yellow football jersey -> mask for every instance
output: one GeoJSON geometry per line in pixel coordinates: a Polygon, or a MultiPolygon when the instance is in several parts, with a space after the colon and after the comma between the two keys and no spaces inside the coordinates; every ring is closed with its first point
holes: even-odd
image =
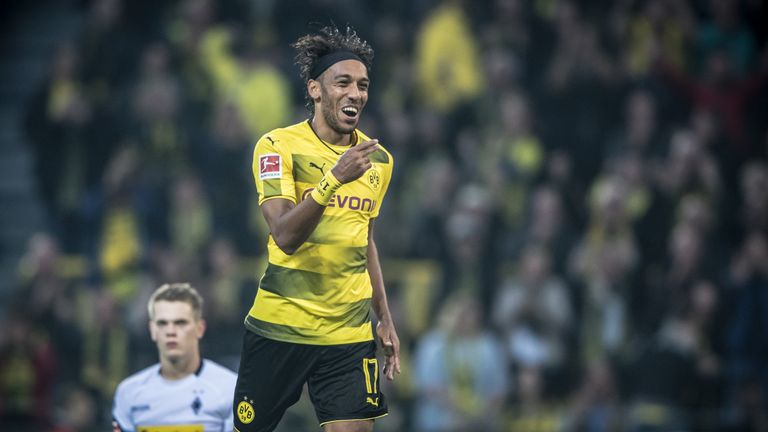
{"type": "MultiPolygon", "coordinates": [[[[372,288],[367,266],[368,229],[370,220],[377,216],[392,175],[393,157],[383,147],[369,156],[373,166],[358,179],[341,186],[332,198],[314,232],[292,255],[285,254],[270,235],[268,241],[268,266],[260,281],[259,289],[245,322],[247,328],[264,337],[287,342],[322,345],[344,344],[373,340],[370,316],[372,288]]],[[[270,131],[256,143],[253,160],[253,172],[259,196],[259,205],[268,199],[283,198],[298,204],[305,199],[312,199],[309,194],[348,147],[332,145],[321,140],[310,127],[309,120],[295,125],[270,131]]],[[[354,141],[360,143],[370,138],[355,130],[354,141]]]]}

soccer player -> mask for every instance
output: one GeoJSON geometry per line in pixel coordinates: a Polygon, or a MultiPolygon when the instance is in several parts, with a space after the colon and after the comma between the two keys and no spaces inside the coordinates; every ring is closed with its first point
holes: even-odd
{"type": "Polygon", "coordinates": [[[372,308],[378,319],[376,334],[383,345],[386,360],[382,372],[390,381],[400,369],[398,339],[387,302],[374,235],[374,223],[392,175],[393,156],[356,128],[368,98],[373,49],[352,30],[326,26],[317,33],[301,37],[294,44],[311,114],[310,120],[266,133],[255,146],[253,170],[262,212],[271,231],[268,241],[268,265],[248,315],[234,403],[235,430],[241,432],[274,431],[286,409],[298,400],[306,382],[320,425],[327,431],[373,431],[373,420],[388,414],[387,405],[379,384],[380,371],[370,316],[372,308]]]}
{"type": "Polygon", "coordinates": [[[199,344],[206,327],[202,317],[203,299],[193,287],[185,283],[161,285],[153,294],[148,303],[150,334],[158,349],[160,362],[129,377],[120,383],[115,394],[113,409],[113,431],[120,432],[213,432],[232,431],[233,423],[231,406],[237,374],[209,360],[201,358],[199,344]]]}

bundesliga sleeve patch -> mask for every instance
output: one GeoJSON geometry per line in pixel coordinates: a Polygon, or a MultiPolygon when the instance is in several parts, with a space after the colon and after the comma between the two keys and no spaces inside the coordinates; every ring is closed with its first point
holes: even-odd
{"type": "Polygon", "coordinates": [[[260,180],[280,178],[282,177],[281,160],[281,156],[278,154],[264,154],[259,157],[259,176],[260,180]]]}

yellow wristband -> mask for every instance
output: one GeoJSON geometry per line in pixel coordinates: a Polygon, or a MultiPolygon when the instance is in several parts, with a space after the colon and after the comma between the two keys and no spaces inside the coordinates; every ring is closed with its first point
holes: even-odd
{"type": "Polygon", "coordinates": [[[319,204],[323,206],[327,206],[333,195],[343,184],[333,175],[331,171],[328,171],[311,193],[311,197],[319,204]]]}

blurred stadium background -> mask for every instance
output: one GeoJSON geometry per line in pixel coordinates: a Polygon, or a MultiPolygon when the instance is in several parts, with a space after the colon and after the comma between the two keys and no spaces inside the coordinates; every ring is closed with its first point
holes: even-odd
{"type": "MultiPolygon", "coordinates": [[[[392,414],[376,424],[378,431],[768,431],[768,137],[768,5],[758,0],[617,0],[361,1],[193,0],[12,0],[1,3],[0,36],[0,428],[4,431],[107,431],[112,394],[119,379],[157,360],[146,327],[146,299],[157,284],[190,280],[207,298],[204,355],[236,369],[244,314],[251,302],[264,261],[266,231],[256,201],[250,169],[252,145],[263,132],[304,119],[303,92],[288,44],[317,24],[351,24],[377,50],[370,99],[360,127],[394,153],[397,168],[377,229],[384,271],[403,347],[403,374],[387,388],[392,414]]],[[[318,430],[306,399],[287,414],[281,431],[318,430]]]]}

